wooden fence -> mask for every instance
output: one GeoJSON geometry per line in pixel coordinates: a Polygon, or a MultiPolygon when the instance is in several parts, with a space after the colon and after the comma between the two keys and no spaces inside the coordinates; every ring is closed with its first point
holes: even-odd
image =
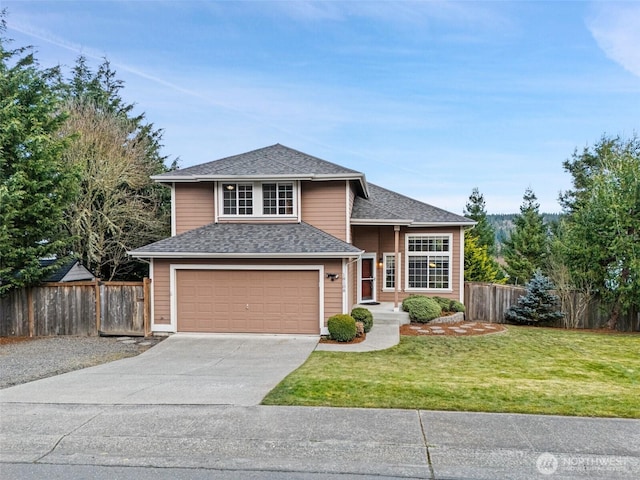
{"type": "MultiPolygon", "coordinates": [[[[504,315],[510,306],[517,304],[518,298],[526,293],[525,287],[474,282],[465,282],[464,301],[466,309],[466,318],[471,320],[498,323],[505,323],[504,315]]],[[[601,302],[597,299],[593,299],[585,308],[584,313],[579,316],[579,321],[575,324],[575,328],[600,328],[606,325],[608,318],[608,312],[602,308],[601,302]]],[[[617,330],[624,331],[640,331],[640,312],[636,309],[620,315],[617,325],[617,330]]],[[[577,304],[580,293],[576,292],[568,299],[567,304],[562,306],[565,315],[569,313],[568,309],[577,304]]],[[[564,326],[563,322],[559,321],[556,326],[564,326]]]]}
{"type": "Polygon", "coordinates": [[[143,282],[113,282],[91,281],[67,283],[48,283],[33,287],[12,291],[6,296],[0,298],[0,336],[102,335],[147,335],[149,331],[150,303],[150,280],[145,278],[143,282]]]}

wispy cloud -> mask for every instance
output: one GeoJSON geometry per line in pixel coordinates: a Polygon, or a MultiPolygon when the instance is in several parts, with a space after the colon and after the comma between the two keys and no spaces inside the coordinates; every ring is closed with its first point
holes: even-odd
{"type": "Polygon", "coordinates": [[[609,2],[595,5],[586,23],[591,33],[600,47],[608,57],[636,76],[640,78],[640,5],[636,3],[613,4],[609,2]]]}
{"type": "MultiPolygon", "coordinates": [[[[511,24],[507,17],[495,9],[473,2],[429,1],[408,1],[396,2],[362,1],[332,2],[309,0],[301,0],[293,2],[283,2],[276,4],[278,8],[292,18],[304,21],[344,21],[350,18],[366,18],[390,24],[415,25],[423,25],[431,23],[444,22],[451,24],[468,26],[472,25],[503,29],[511,24]]],[[[271,8],[275,5],[270,4],[271,8]]]]}

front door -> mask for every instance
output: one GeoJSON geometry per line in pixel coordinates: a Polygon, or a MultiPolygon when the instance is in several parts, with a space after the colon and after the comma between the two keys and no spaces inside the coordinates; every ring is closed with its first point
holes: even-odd
{"type": "Polygon", "coordinates": [[[375,258],[370,258],[364,257],[361,259],[360,280],[360,302],[375,302],[375,258]]]}

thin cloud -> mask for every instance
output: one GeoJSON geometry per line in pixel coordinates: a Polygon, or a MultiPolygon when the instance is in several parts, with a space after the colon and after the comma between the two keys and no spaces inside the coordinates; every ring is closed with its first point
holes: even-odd
{"type": "Polygon", "coordinates": [[[640,32],[640,5],[634,4],[614,5],[608,3],[596,6],[592,15],[587,21],[587,26],[599,46],[608,57],[636,76],[640,77],[640,32]]]}

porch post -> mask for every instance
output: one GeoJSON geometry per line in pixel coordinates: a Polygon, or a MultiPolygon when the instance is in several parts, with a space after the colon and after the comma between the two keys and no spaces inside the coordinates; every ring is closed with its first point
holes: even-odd
{"type": "Polygon", "coordinates": [[[399,236],[400,226],[395,224],[394,229],[394,239],[395,247],[394,245],[395,263],[394,302],[394,310],[396,313],[399,309],[399,283],[401,280],[398,274],[400,272],[399,265],[399,236]]]}

